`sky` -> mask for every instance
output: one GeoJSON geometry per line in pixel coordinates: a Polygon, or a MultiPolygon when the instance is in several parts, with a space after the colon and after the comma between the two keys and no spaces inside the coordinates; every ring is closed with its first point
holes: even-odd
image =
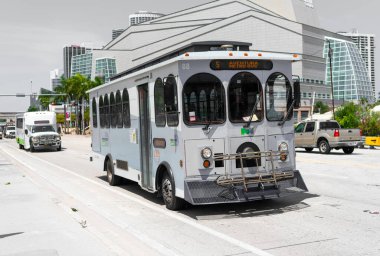
{"type": "MultiPolygon", "coordinates": [[[[63,47],[67,45],[78,44],[85,42],[90,42],[97,46],[103,46],[111,40],[112,29],[127,27],[129,23],[128,18],[129,14],[142,10],[154,11],[167,14],[183,9],[212,1],[210,0],[141,0],[137,1],[115,0],[100,1],[96,0],[67,0],[63,1],[49,0],[2,0],[0,11],[0,94],[11,94],[37,92],[41,87],[49,88],[49,72],[57,68],[63,69],[63,47]]],[[[380,19],[377,13],[380,6],[380,0],[364,0],[360,2],[356,0],[314,0],[314,4],[319,14],[321,27],[334,32],[341,31],[350,31],[354,28],[358,29],[360,33],[369,33],[378,35],[376,46],[380,43],[380,19]]],[[[0,112],[23,112],[29,107],[29,99],[10,97],[0,97],[0,112]]],[[[376,51],[376,66],[377,86],[380,92],[380,51],[376,51]]]]}

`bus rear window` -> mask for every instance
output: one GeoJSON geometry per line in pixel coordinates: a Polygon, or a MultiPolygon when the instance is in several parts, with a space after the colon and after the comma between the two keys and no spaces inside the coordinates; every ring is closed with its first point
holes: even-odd
{"type": "Polygon", "coordinates": [[[185,124],[190,125],[222,124],[226,121],[225,104],[225,93],[224,88],[220,80],[216,77],[210,74],[204,73],[193,75],[185,84],[183,91],[183,108],[184,112],[183,116],[185,124]]]}

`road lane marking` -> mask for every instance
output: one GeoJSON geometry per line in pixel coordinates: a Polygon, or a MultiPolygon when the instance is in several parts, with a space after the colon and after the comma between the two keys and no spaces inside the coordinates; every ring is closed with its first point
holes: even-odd
{"type": "MultiPolygon", "coordinates": [[[[273,256],[273,255],[258,248],[222,233],[200,224],[193,220],[182,217],[168,210],[164,209],[158,207],[122,192],[88,178],[80,175],[67,169],[32,155],[27,153],[24,151],[19,151],[19,153],[22,153],[28,157],[32,158],[36,160],[47,164],[66,173],[79,178],[111,192],[118,194],[118,195],[143,206],[186,224],[211,235],[227,242],[241,248],[258,256],[273,256]]],[[[35,168],[30,168],[26,163],[22,162],[5,150],[4,151],[5,153],[18,162],[32,170],[35,168]]]]}

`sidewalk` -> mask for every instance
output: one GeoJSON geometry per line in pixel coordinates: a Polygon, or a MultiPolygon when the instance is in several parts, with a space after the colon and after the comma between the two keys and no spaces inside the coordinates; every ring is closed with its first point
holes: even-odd
{"type": "Polygon", "coordinates": [[[70,209],[65,209],[60,205],[59,200],[54,198],[47,190],[42,188],[40,184],[28,176],[28,171],[23,167],[13,164],[8,156],[1,149],[0,143],[0,256],[38,256],[75,255],[112,255],[107,248],[102,248],[102,243],[90,234],[75,218],[74,213],[70,213],[70,209]]]}

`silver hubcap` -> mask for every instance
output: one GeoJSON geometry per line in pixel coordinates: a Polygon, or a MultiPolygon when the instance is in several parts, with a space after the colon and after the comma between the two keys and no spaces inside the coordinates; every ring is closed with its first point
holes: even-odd
{"type": "Polygon", "coordinates": [[[163,183],[163,187],[162,190],[163,196],[166,202],[171,203],[172,201],[172,185],[170,180],[166,179],[165,179],[163,183]]]}
{"type": "Polygon", "coordinates": [[[321,143],[321,149],[324,153],[327,149],[327,147],[326,143],[322,142],[324,143],[321,143]]]}

